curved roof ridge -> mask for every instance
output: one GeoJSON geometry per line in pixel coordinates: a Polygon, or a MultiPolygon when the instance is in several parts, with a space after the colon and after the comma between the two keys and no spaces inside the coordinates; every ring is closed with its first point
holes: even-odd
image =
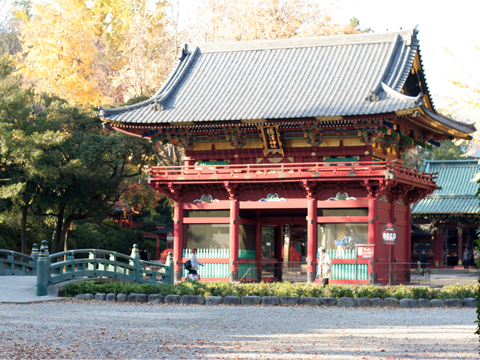
{"type": "Polygon", "coordinates": [[[421,159],[426,163],[430,163],[434,164],[441,163],[452,163],[456,162],[465,163],[475,162],[477,164],[479,163],[480,159],[463,159],[445,160],[433,160],[421,159]]]}
{"type": "Polygon", "coordinates": [[[423,99],[423,95],[425,95],[421,92],[415,97],[402,94],[402,93],[396,91],[387,85],[382,81],[381,83],[382,89],[388,94],[386,95],[392,96],[403,101],[411,103],[415,105],[422,105],[424,104],[423,99]]]}
{"type": "Polygon", "coordinates": [[[176,87],[185,73],[191,63],[197,52],[199,48],[195,47],[192,52],[186,52],[183,54],[187,55],[177,62],[176,66],[170,74],[166,81],[157,93],[151,97],[151,98],[139,103],[123,107],[109,109],[99,106],[100,112],[99,116],[101,117],[108,114],[119,113],[144,107],[146,105],[152,104],[156,102],[161,103],[176,87]]]}
{"type": "Polygon", "coordinates": [[[398,32],[372,33],[366,34],[344,35],[326,36],[302,38],[279,39],[271,40],[258,40],[235,42],[209,43],[193,43],[188,45],[199,47],[202,53],[226,52],[241,51],[285,49],[308,47],[335,46],[364,44],[373,43],[392,42],[395,38],[400,37],[406,40],[408,46],[416,34],[417,30],[413,29],[409,29],[398,32]]]}
{"type": "Polygon", "coordinates": [[[445,125],[450,126],[456,129],[465,133],[472,133],[476,131],[475,125],[451,119],[433,110],[431,110],[422,105],[421,109],[423,112],[437,121],[445,125]]]}

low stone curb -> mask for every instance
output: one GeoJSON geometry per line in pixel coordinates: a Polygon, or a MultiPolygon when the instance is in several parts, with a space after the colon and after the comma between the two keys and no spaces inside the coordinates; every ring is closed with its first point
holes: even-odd
{"type": "Polygon", "coordinates": [[[314,306],[318,306],[322,304],[321,300],[319,298],[311,297],[300,297],[298,301],[298,304],[301,305],[314,306]]]}
{"type": "Polygon", "coordinates": [[[355,302],[357,307],[371,307],[372,305],[372,300],[371,300],[367,298],[358,298],[354,300],[356,301],[355,302]]]}
{"type": "Polygon", "coordinates": [[[430,300],[430,303],[432,307],[445,307],[445,302],[443,300],[439,299],[434,299],[430,300]]]}
{"type": "Polygon", "coordinates": [[[478,301],[474,298],[465,298],[463,301],[463,303],[464,307],[471,308],[477,308],[478,304],[478,301]]]}
{"type": "Polygon", "coordinates": [[[164,302],[167,303],[175,304],[179,304],[180,302],[181,297],[178,295],[168,295],[164,298],[164,302]]]}
{"type": "Polygon", "coordinates": [[[89,293],[84,293],[86,294],[79,294],[75,296],[77,297],[74,297],[78,300],[82,300],[87,301],[94,299],[94,295],[89,293]]]}
{"type": "Polygon", "coordinates": [[[430,307],[432,306],[430,302],[430,300],[426,299],[418,299],[417,301],[418,307],[425,308],[430,307]]]}
{"type": "Polygon", "coordinates": [[[446,299],[445,302],[446,307],[449,308],[460,308],[464,306],[463,303],[464,302],[460,299],[446,299]]]}
{"type": "Polygon", "coordinates": [[[356,305],[356,303],[354,299],[349,297],[342,297],[337,300],[336,305],[340,307],[355,307],[356,305]]]}
{"type": "Polygon", "coordinates": [[[127,302],[134,302],[145,303],[148,301],[148,297],[147,294],[129,294],[127,298],[127,302]]]}
{"type": "Polygon", "coordinates": [[[280,303],[280,299],[278,297],[272,296],[263,296],[261,304],[264,305],[271,306],[275,306],[279,304],[280,303]]]}
{"type": "Polygon", "coordinates": [[[283,305],[294,305],[298,304],[299,297],[295,296],[284,296],[280,297],[280,303],[283,305]]]}
{"type": "Polygon", "coordinates": [[[203,305],[205,302],[205,300],[203,296],[199,295],[185,295],[181,297],[180,304],[187,305],[203,305]]]}
{"type": "Polygon", "coordinates": [[[417,300],[413,299],[411,299],[405,298],[407,299],[403,299],[399,300],[399,307],[404,308],[417,308],[418,306],[417,300]]]}
{"type": "Polygon", "coordinates": [[[148,295],[148,302],[151,303],[163,303],[165,297],[163,295],[159,294],[152,294],[148,295]]]}
{"type": "Polygon", "coordinates": [[[192,305],[217,305],[221,304],[230,305],[263,305],[267,306],[286,305],[293,306],[297,305],[308,306],[320,306],[318,305],[345,307],[376,307],[421,308],[437,307],[458,308],[477,308],[478,302],[477,298],[453,299],[448,299],[444,300],[438,299],[407,299],[385,298],[386,299],[376,298],[371,299],[365,298],[359,298],[355,299],[348,297],[343,297],[339,299],[328,297],[317,298],[313,297],[307,297],[285,296],[280,297],[272,296],[244,296],[241,298],[237,296],[209,296],[205,298],[200,295],[170,295],[164,296],[160,294],[128,294],[130,295],[123,294],[107,293],[109,294],[100,293],[94,294],[86,293],[76,295],[75,299],[85,301],[93,300],[111,302],[123,302],[158,303],[192,305]]]}
{"type": "Polygon", "coordinates": [[[259,296],[243,296],[241,299],[241,304],[244,305],[259,305],[261,302],[261,297],[259,296]]]}
{"type": "Polygon", "coordinates": [[[382,301],[384,301],[384,306],[389,307],[397,307],[398,305],[398,299],[394,298],[386,298],[382,301]]]}
{"type": "Polygon", "coordinates": [[[223,298],[220,296],[207,296],[205,299],[205,305],[219,305],[219,304],[223,303],[223,298]]]}
{"type": "Polygon", "coordinates": [[[96,294],[95,295],[95,300],[98,301],[106,301],[106,294],[104,293],[98,293],[96,294]]]}
{"type": "Polygon", "coordinates": [[[326,297],[321,297],[320,300],[322,305],[329,306],[335,306],[337,304],[337,300],[336,298],[326,297]]]}
{"type": "Polygon", "coordinates": [[[223,303],[226,305],[240,305],[240,298],[237,296],[225,296],[223,300],[223,303]]]}

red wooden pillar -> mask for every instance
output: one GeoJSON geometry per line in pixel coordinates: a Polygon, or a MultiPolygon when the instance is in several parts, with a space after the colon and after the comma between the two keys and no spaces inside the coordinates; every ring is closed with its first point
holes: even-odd
{"type": "MultiPolygon", "coordinates": [[[[378,258],[378,253],[381,243],[380,239],[378,237],[378,222],[377,218],[378,212],[378,200],[374,198],[368,198],[368,216],[369,220],[368,227],[368,244],[375,244],[375,251],[374,256],[378,258]],[[376,242],[378,238],[378,243],[376,242]]],[[[377,259],[373,259],[368,265],[369,283],[373,283],[375,278],[375,274],[373,272],[373,264],[377,259]]]]}
{"type": "Polygon", "coordinates": [[[230,269],[230,273],[229,277],[230,281],[238,281],[238,267],[239,233],[239,203],[237,199],[231,199],[230,202],[230,269]]]}
{"type": "Polygon", "coordinates": [[[275,267],[276,273],[275,277],[277,277],[278,281],[282,281],[282,270],[283,260],[282,256],[283,244],[283,225],[279,225],[276,227],[275,236],[275,240],[274,249],[276,262],[275,267]]]}
{"type": "Polygon", "coordinates": [[[462,265],[463,263],[463,229],[459,227],[458,228],[458,265],[462,265]]]}
{"type": "Polygon", "coordinates": [[[160,259],[160,239],[158,233],[156,237],[157,244],[156,251],[156,255],[155,259],[158,260],[160,259]]]}
{"type": "Polygon", "coordinates": [[[183,245],[183,201],[177,200],[174,204],[174,252],[173,256],[174,260],[174,272],[176,281],[181,281],[181,274],[183,265],[182,261],[183,245]]]}
{"type": "Polygon", "coordinates": [[[411,238],[411,209],[410,204],[407,204],[406,219],[407,224],[406,231],[407,232],[406,237],[407,239],[406,258],[408,262],[411,262],[411,248],[412,250],[411,243],[412,245],[411,238]]]}
{"type": "Polygon", "coordinates": [[[307,201],[307,282],[312,284],[315,280],[317,258],[316,260],[317,246],[317,203],[316,199],[312,198],[308,198],[307,201]]]}
{"type": "Polygon", "coordinates": [[[259,282],[261,281],[261,277],[262,263],[261,265],[262,257],[262,224],[261,222],[257,220],[256,229],[255,250],[256,272],[257,277],[257,281],[259,282]]]}

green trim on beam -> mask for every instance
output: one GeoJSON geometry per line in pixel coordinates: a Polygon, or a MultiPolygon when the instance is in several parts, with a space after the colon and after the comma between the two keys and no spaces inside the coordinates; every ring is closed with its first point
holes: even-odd
{"type": "Polygon", "coordinates": [[[414,140],[413,139],[400,134],[399,133],[400,139],[401,139],[407,142],[411,145],[415,144],[414,143],[414,140]]]}
{"type": "Polygon", "coordinates": [[[415,145],[417,145],[425,149],[429,150],[433,150],[433,146],[429,144],[420,142],[415,140],[414,141],[415,145]]]}
{"type": "Polygon", "coordinates": [[[162,140],[167,136],[164,134],[161,135],[157,136],[151,138],[151,141],[154,142],[162,140]]]}

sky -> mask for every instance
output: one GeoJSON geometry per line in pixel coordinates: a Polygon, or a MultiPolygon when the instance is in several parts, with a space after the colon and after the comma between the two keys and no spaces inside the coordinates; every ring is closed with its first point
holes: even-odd
{"type": "Polygon", "coordinates": [[[347,22],[353,17],[357,17],[360,22],[360,28],[372,28],[376,34],[387,31],[398,31],[401,27],[405,30],[418,26],[420,46],[427,82],[437,108],[443,108],[453,99],[457,99],[461,97],[473,99],[471,92],[463,90],[452,84],[451,80],[464,82],[474,88],[480,88],[480,50],[475,48],[475,43],[480,46],[480,33],[477,23],[480,10],[480,0],[457,0],[453,1],[439,0],[404,0],[400,1],[388,0],[347,0],[339,2],[339,7],[334,12],[332,17],[340,22],[347,22]]]}
{"type": "MultiPolygon", "coordinates": [[[[417,27],[419,31],[420,48],[424,65],[426,79],[437,109],[445,109],[454,101],[463,98],[474,100],[473,93],[452,85],[451,80],[459,81],[467,84],[473,88],[480,88],[480,51],[475,48],[475,43],[480,44],[480,32],[477,24],[480,7],[480,0],[457,0],[453,1],[439,0],[339,0],[334,2],[331,12],[333,20],[337,23],[348,24],[353,17],[359,19],[361,29],[370,28],[376,33],[404,30],[417,27]]],[[[185,14],[184,19],[190,18],[189,12],[191,13],[200,0],[179,0],[181,9],[180,14],[185,14]]],[[[474,112],[465,112],[461,103],[447,109],[458,116],[467,118],[471,121],[478,115],[474,112]]],[[[315,0],[322,4],[328,4],[333,0],[315,0]]]]}

